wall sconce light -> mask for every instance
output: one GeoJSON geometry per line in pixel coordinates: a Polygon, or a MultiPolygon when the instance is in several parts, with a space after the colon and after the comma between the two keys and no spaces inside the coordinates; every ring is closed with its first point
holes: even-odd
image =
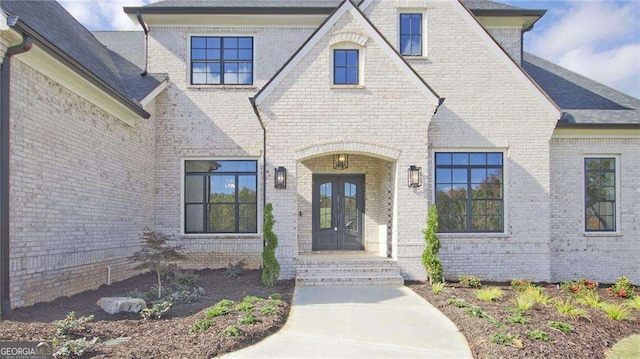
{"type": "Polygon", "coordinates": [[[408,187],[413,188],[421,187],[422,185],[422,171],[421,167],[417,167],[413,165],[409,167],[408,172],[408,187]]]}
{"type": "Polygon", "coordinates": [[[348,155],[346,154],[335,154],[333,157],[333,168],[337,170],[343,170],[348,168],[348,155]]]}
{"type": "Polygon", "coordinates": [[[281,166],[275,169],[275,188],[278,189],[286,189],[286,182],[287,178],[286,173],[286,168],[281,166]]]}

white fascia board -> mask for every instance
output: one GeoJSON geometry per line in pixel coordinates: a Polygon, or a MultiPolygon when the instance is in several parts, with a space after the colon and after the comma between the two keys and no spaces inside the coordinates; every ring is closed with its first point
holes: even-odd
{"type": "Polygon", "coordinates": [[[6,13],[1,9],[0,10],[0,31],[4,31],[9,30],[9,27],[7,23],[7,19],[8,17],[6,13]]]}
{"type": "Polygon", "coordinates": [[[145,107],[162,92],[168,87],[168,84],[169,80],[165,79],[151,92],[144,98],[140,101],[140,104],[144,107],[145,107]]]}
{"type": "Polygon", "coordinates": [[[30,51],[14,56],[19,60],[29,66],[91,103],[117,118],[128,125],[134,127],[138,119],[142,119],[142,117],[119,102],[85,79],[34,44],[30,51]]]}
{"type": "Polygon", "coordinates": [[[373,2],[373,0],[364,0],[360,5],[360,9],[363,11],[367,9],[373,2]]]}

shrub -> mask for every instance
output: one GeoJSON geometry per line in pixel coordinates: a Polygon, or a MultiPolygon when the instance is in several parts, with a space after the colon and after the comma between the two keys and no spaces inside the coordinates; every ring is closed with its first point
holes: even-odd
{"type": "Polygon", "coordinates": [[[464,275],[459,277],[460,284],[464,286],[469,287],[480,288],[482,285],[481,280],[476,277],[469,275],[464,275]]]}
{"type": "Polygon", "coordinates": [[[278,313],[278,309],[275,307],[269,306],[265,306],[260,309],[261,314],[266,315],[274,315],[278,313]]]}
{"type": "Polygon", "coordinates": [[[141,315],[145,320],[150,319],[160,319],[164,313],[165,313],[172,307],[172,302],[168,301],[158,302],[153,304],[150,308],[146,308],[141,311],[141,315]]]}
{"type": "Polygon", "coordinates": [[[544,289],[539,287],[532,287],[526,289],[523,293],[523,295],[528,297],[536,303],[546,306],[553,303],[554,299],[550,296],[546,295],[544,289]]]}
{"type": "Polygon", "coordinates": [[[440,294],[444,289],[446,285],[444,282],[436,282],[438,283],[433,283],[431,287],[431,291],[435,294],[440,294]]]}
{"type": "Polygon", "coordinates": [[[258,320],[254,315],[250,314],[247,314],[240,316],[239,319],[240,324],[248,325],[253,324],[254,324],[259,321],[258,320]]]}
{"type": "Polygon", "coordinates": [[[427,226],[423,231],[426,246],[422,256],[422,263],[428,276],[430,284],[439,283],[443,281],[443,268],[438,255],[440,247],[440,242],[436,234],[438,229],[438,219],[436,206],[433,203],[428,210],[427,226]]]}
{"type": "Polygon", "coordinates": [[[511,282],[511,287],[514,291],[518,292],[522,292],[528,288],[534,287],[536,286],[531,283],[531,281],[519,279],[513,279],[511,282]]]}
{"type": "Polygon", "coordinates": [[[228,336],[231,337],[238,337],[240,334],[240,330],[237,325],[233,325],[228,327],[223,330],[223,334],[228,336]]]}
{"type": "Polygon", "coordinates": [[[236,310],[241,311],[250,311],[254,309],[254,305],[250,303],[245,302],[241,302],[236,306],[236,310]]]}
{"type": "Polygon", "coordinates": [[[631,312],[630,307],[623,303],[619,304],[608,302],[604,302],[600,304],[600,308],[605,314],[608,318],[617,321],[629,319],[631,312]]]}
{"type": "Polygon", "coordinates": [[[582,278],[581,280],[569,282],[565,282],[560,285],[560,289],[565,292],[571,294],[575,296],[583,296],[588,293],[593,292],[598,288],[598,282],[592,281],[587,280],[586,278],[582,278]]]}
{"type": "Polygon", "coordinates": [[[551,340],[547,333],[539,329],[532,329],[534,330],[527,331],[526,334],[529,338],[536,340],[541,340],[546,342],[550,342],[551,340]]]}
{"type": "Polygon", "coordinates": [[[96,337],[89,341],[85,337],[73,340],[67,340],[63,342],[60,347],[52,356],[56,358],[60,357],[69,358],[73,358],[82,357],[84,353],[90,350],[92,346],[96,344],[98,338],[96,337]]]}
{"type": "Polygon", "coordinates": [[[263,250],[263,264],[262,281],[264,285],[271,286],[275,285],[280,273],[280,266],[275,255],[275,251],[278,244],[278,240],[277,237],[273,231],[273,227],[275,222],[273,215],[273,208],[271,203],[268,203],[264,209],[264,213],[263,234],[266,244],[263,250]]]}
{"type": "Polygon", "coordinates": [[[229,308],[233,307],[234,302],[225,298],[214,305],[214,307],[222,307],[229,308]]]}
{"type": "Polygon", "coordinates": [[[198,332],[201,333],[205,332],[206,330],[214,325],[214,322],[210,320],[204,319],[196,319],[194,323],[190,329],[190,333],[198,332]]]}
{"type": "Polygon", "coordinates": [[[453,305],[459,308],[466,308],[470,307],[469,303],[464,300],[465,299],[460,299],[453,297],[448,299],[447,300],[447,304],[453,305]]]}
{"type": "Polygon", "coordinates": [[[595,292],[589,292],[582,296],[577,298],[577,302],[581,304],[582,305],[593,308],[597,308],[599,307],[601,303],[599,295],[595,292]]]}
{"type": "Polygon", "coordinates": [[[215,306],[210,308],[205,311],[205,317],[209,318],[213,318],[224,315],[228,314],[230,311],[228,307],[215,306]]]}
{"type": "Polygon", "coordinates": [[[503,293],[501,289],[497,287],[489,287],[485,288],[476,290],[476,298],[483,301],[490,301],[499,300],[503,297],[503,293]]]}
{"type": "Polygon", "coordinates": [[[634,308],[640,310],[640,296],[636,296],[631,299],[627,300],[626,302],[629,306],[634,308]]]}
{"type": "Polygon", "coordinates": [[[531,320],[521,315],[517,315],[513,316],[509,316],[505,319],[511,323],[515,323],[522,324],[522,325],[527,324],[531,322],[531,320]]]}
{"type": "Polygon", "coordinates": [[[260,302],[264,301],[264,299],[254,296],[245,296],[242,301],[242,303],[254,304],[260,302]]]}
{"type": "Polygon", "coordinates": [[[63,320],[54,321],[54,325],[56,329],[56,335],[60,337],[66,337],[74,334],[85,329],[84,325],[94,319],[94,316],[92,315],[85,317],[76,318],[75,312],[71,311],[63,320]]]}
{"type": "Polygon", "coordinates": [[[278,300],[282,300],[282,295],[278,293],[274,293],[270,295],[269,298],[270,299],[278,300]]]}
{"type": "Polygon", "coordinates": [[[510,301],[515,305],[515,307],[518,309],[523,312],[530,309],[535,303],[534,299],[529,296],[520,294],[522,295],[519,295],[515,298],[510,301]]]}
{"type": "Polygon", "coordinates": [[[245,268],[247,264],[245,260],[241,260],[235,263],[229,263],[226,271],[229,277],[237,277],[241,275],[245,270],[245,268]]]}
{"type": "Polygon", "coordinates": [[[607,359],[627,359],[640,358],[640,334],[635,334],[621,340],[613,346],[606,356],[607,359]]]}
{"type": "Polygon", "coordinates": [[[200,277],[192,271],[180,270],[174,270],[171,278],[174,285],[181,286],[185,286],[192,287],[196,285],[200,277]]]}
{"type": "Polygon", "coordinates": [[[169,246],[170,237],[162,233],[145,229],[141,238],[142,244],[141,248],[132,255],[131,259],[136,262],[141,262],[134,269],[146,269],[156,272],[158,284],[158,298],[162,298],[162,286],[161,277],[165,274],[170,272],[174,268],[173,262],[185,259],[183,246],[169,246]]]}
{"type": "Polygon", "coordinates": [[[632,297],[634,292],[634,286],[632,282],[624,276],[620,276],[613,285],[613,286],[607,289],[610,296],[617,297],[624,297],[622,298],[632,297]]]}
{"type": "Polygon", "coordinates": [[[269,299],[265,301],[265,306],[279,306],[283,303],[282,300],[273,299],[269,299]]]}
{"type": "Polygon", "coordinates": [[[518,339],[518,335],[513,335],[509,333],[494,333],[491,337],[491,342],[495,344],[504,345],[512,345],[514,344],[514,340],[518,339]]]}
{"type": "Polygon", "coordinates": [[[553,321],[549,321],[546,323],[548,327],[556,329],[565,333],[569,333],[573,331],[573,329],[569,324],[562,322],[553,321]]]}
{"type": "Polygon", "coordinates": [[[467,308],[467,314],[469,314],[471,316],[479,318],[488,318],[489,316],[489,314],[483,311],[482,308],[474,306],[471,306],[467,308]]]}
{"type": "Polygon", "coordinates": [[[572,299],[568,299],[563,302],[561,301],[556,304],[556,308],[560,314],[567,316],[575,320],[582,317],[583,318],[589,319],[587,312],[581,308],[577,308],[574,304],[572,299]]]}

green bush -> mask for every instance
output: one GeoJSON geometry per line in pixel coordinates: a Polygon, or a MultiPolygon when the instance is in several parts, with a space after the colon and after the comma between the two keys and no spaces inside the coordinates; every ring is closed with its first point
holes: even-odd
{"type": "Polygon", "coordinates": [[[448,299],[447,300],[447,304],[449,304],[455,306],[459,308],[466,308],[470,307],[469,303],[464,300],[465,299],[460,299],[453,297],[448,299]]]}
{"type": "Polygon", "coordinates": [[[214,325],[214,322],[210,320],[204,319],[196,319],[194,323],[190,329],[190,333],[198,332],[201,333],[205,332],[206,330],[214,325]]]}
{"type": "Polygon", "coordinates": [[[573,331],[573,328],[568,324],[563,322],[549,321],[548,323],[547,321],[547,326],[561,331],[565,333],[569,333],[573,331]]]}
{"type": "Polygon", "coordinates": [[[622,304],[618,304],[610,302],[604,302],[600,304],[600,308],[605,314],[609,319],[618,321],[623,320],[629,319],[631,314],[631,310],[629,306],[623,303],[622,304]]]}
{"type": "Polygon", "coordinates": [[[446,285],[444,282],[439,282],[441,283],[433,283],[431,287],[431,291],[435,294],[440,294],[444,289],[446,285]]]}
{"type": "Polygon", "coordinates": [[[544,288],[539,287],[526,288],[522,295],[528,297],[536,303],[540,304],[544,306],[547,306],[554,303],[555,299],[545,294],[544,288]]]}
{"type": "Polygon", "coordinates": [[[242,303],[254,304],[257,303],[264,301],[264,299],[254,296],[245,296],[242,301],[242,303]]]}
{"type": "Polygon", "coordinates": [[[427,227],[423,231],[424,237],[426,242],[426,246],[422,256],[422,262],[431,284],[438,283],[443,281],[443,270],[441,262],[438,256],[440,246],[440,242],[436,234],[438,229],[438,222],[437,209],[435,204],[430,206],[428,212],[427,227]]]}
{"type": "Polygon", "coordinates": [[[205,317],[209,318],[213,318],[228,314],[230,312],[229,308],[225,307],[217,306],[213,306],[205,311],[205,317]]]}
{"type": "Polygon", "coordinates": [[[272,204],[268,203],[264,209],[264,213],[263,234],[266,244],[263,250],[263,264],[262,281],[264,285],[271,286],[275,285],[280,273],[280,266],[276,258],[275,253],[278,243],[278,239],[273,231],[273,227],[275,223],[272,204]]]}
{"type": "Polygon", "coordinates": [[[575,296],[583,296],[588,293],[596,291],[599,283],[594,281],[590,281],[585,278],[575,281],[565,282],[560,285],[560,289],[565,292],[571,294],[575,296]]]}
{"type": "Polygon", "coordinates": [[[245,268],[247,264],[245,260],[241,260],[235,263],[229,263],[229,264],[226,271],[229,277],[237,277],[241,275],[245,270],[245,268]]]}
{"type": "Polygon", "coordinates": [[[636,308],[634,309],[640,310],[640,295],[638,295],[630,299],[625,302],[631,307],[636,308]]]}
{"type": "Polygon", "coordinates": [[[240,334],[240,330],[237,325],[233,325],[228,327],[223,330],[223,334],[228,336],[231,337],[238,337],[240,334]]]}
{"type": "Polygon", "coordinates": [[[227,299],[223,299],[214,305],[214,307],[218,307],[231,308],[233,307],[234,303],[233,301],[227,299]]]}
{"type": "Polygon", "coordinates": [[[576,299],[579,304],[593,308],[597,308],[600,306],[601,302],[599,295],[595,292],[590,292],[576,299]]]}
{"type": "Polygon", "coordinates": [[[253,304],[244,302],[240,302],[236,307],[236,310],[241,311],[250,311],[254,309],[255,307],[253,304]]]}
{"type": "Polygon", "coordinates": [[[536,340],[541,340],[546,342],[550,342],[551,340],[547,333],[539,329],[532,329],[534,330],[527,331],[526,334],[529,338],[536,340]]]}
{"type": "Polygon", "coordinates": [[[577,308],[574,304],[572,299],[567,299],[565,302],[560,301],[556,304],[556,308],[560,314],[567,316],[575,320],[579,318],[584,318],[589,319],[587,311],[581,308],[577,308]]]}
{"type": "Polygon", "coordinates": [[[509,316],[505,319],[511,323],[518,324],[523,324],[521,325],[527,324],[531,322],[531,320],[521,315],[516,315],[512,316],[509,316]]]}
{"type": "Polygon", "coordinates": [[[94,319],[94,316],[92,315],[85,317],[76,318],[75,312],[71,311],[63,320],[54,321],[54,325],[56,329],[56,335],[60,337],[66,337],[74,334],[80,331],[84,330],[84,325],[94,319]]]}
{"type": "Polygon", "coordinates": [[[192,271],[188,270],[174,270],[171,279],[174,284],[178,286],[185,286],[192,287],[196,285],[200,277],[192,271]]]}
{"type": "Polygon", "coordinates": [[[634,292],[634,286],[632,282],[624,276],[620,276],[613,285],[613,286],[607,289],[609,294],[614,297],[618,297],[629,298],[633,296],[634,292]]]}
{"type": "Polygon", "coordinates": [[[172,302],[168,301],[158,302],[153,304],[150,308],[146,308],[141,311],[141,315],[145,320],[152,319],[160,319],[164,313],[165,313],[172,307],[172,302]]]}
{"type": "Polygon", "coordinates": [[[531,281],[519,279],[513,279],[511,282],[511,287],[514,291],[518,292],[522,292],[528,288],[535,287],[535,285],[533,285],[531,281]]]}
{"type": "Polygon", "coordinates": [[[515,305],[515,307],[518,309],[523,312],[528,310],[534,306],[535,302],[530,296],[520,294],[515,298],[510,301],[515,305]]]}
{"type": "Polygon", "coordinates": [[[257,323],[258,321],[257,317],[251,314],[244,314],[246,315],[242,315],[239,320],[240,324],[248,325],[257,323]]]}
{"type": "Polygon", "coordinates": [[[482,301],[494,301],[502,299],[503,295],[503,293],[501,289],[497,287],[488,287],[486,288],[475,290],[476,298],[482,301]]]}
{"type": "Polygon", "coordinates": [[[278,313],[278,309],[275,307],[269,306],[265,306],[260,309],[261,314],[266,315],[274,315],[278,313]]]}
{"type": "Polygon", "coordinates": [[[495,344],[504,345],[512,345],[514,344],[514,340],[518,339],[518,335],[513,335],[509,333],[494,333],[491,337],[491,342],[495,344]]]}
{"type": "Polygon", "coordinates": [[[77,358],[82,357],[85,352],[89,351],[92,347],[97,342],[98,338],[96,337],[89,341],[85,337],[73,340],[67,340],[63,342],[58,350],[54,354],[53,352],[53,357],[58,358],[77,358]]]}

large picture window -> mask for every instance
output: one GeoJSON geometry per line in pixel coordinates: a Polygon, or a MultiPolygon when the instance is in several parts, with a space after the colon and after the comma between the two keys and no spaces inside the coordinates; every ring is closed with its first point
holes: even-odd
{"type": "Polygon", "coordinates": [[[184,190],[185,233],[257,233],[257,161],[249,160],[190,160],[185,162],[185,186],[184,190]]]}
{"type": "Polygon", "coordinates": [[[499,152],[473,152],[469,153],[447,152],[440,152],[435,154],[436,205],[438,214],[439,232],[503,232],[504,225],[503,192],[503,154],[499,152]]]}
{"type": "Polygon", "coordinates": [[[616,231],[616,163],[615,158],[585,158],[585,231],[616,231]]]}
{"type": "Polygon", "coordinates": [[[191,39],[191,84],[195,85],[208,84],[217,84],[250,85],[253,83],[253,37],[213,37],[193,36],[191,39]]]}

